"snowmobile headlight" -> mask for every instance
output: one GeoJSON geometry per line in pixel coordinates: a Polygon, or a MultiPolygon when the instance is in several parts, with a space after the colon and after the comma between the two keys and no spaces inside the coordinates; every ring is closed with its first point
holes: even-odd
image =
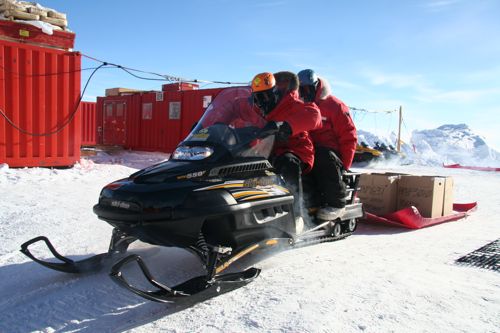
{"type": "Polygon", "coordinates": [[[202,147],[198,146],[194,147],[182,146],[176,149],[173,154],[172,158],[176,160],[199,160],[207,158],[213,154],[213,149],[209,147],[202,147]]]}

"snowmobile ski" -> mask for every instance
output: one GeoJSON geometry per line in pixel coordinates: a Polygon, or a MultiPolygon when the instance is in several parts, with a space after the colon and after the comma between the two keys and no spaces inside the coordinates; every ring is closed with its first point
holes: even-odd
{"type": "Polygon", "coordinates": [[[214,247],[210,249],[207,265],[207,274],[190,279],[175,286],[171,287],[159,282],[152,274],[143,260],[139,255],[134,254],[122,259],[113,266],[110,273],[110,277],[119,285],[146,299],[159,302],[172,302],[175,298],[191,296],[202,292],[206,294],[212,294],[212,296],[225,291],[229,288],[232,289],[242,286],[250,282],[258,276],[261,270],[253,267],[247,269],[239,272],[223,274],[219,274],[237,260],[245,256],[260,247],[267,246],[273,246],[278,244],[278,240],[268,240],[259,244],[255,244],[234,256],[231,257],[222,264],[218,266],[222,256],[230,254],[231,249],[224,247],[214,247]],[[122,268],[135,261],[137,263],[147,281],[157,289],[153,291],[143,290],[131,285],[123,275],[122,268]]]}
{"type": "Polygon", "coordinates": [[[78,261],[74,261],[58,253],[46,236],[39,236],[28,241],[22,244],[20,251],[37,263],[54,270],[69,273],[85,273],[99,271],[103,265],[103,261],[110,258],[109,257],[108,253],[103,253],[78,261]],[[35,257],[30,251],[28,247],[33,244],[40,241],[43,241],[54,256],[62,262],[51,262],[42,260],[35,257]]]}
{"type": "Polygon", "coordinates": [[[172,302],[175,298],[192,296],[201,292],[209,292],[215,294],[222,293],[227,286],[233,288],[242,286],[250,282],[260,274],[260,269],[254,268],[253,267],[241,272],[224,274],[225,275],[217,275],[210,279],[206,276],[200,276],[193,278],[173,287],[169,287],[157,281],[151,273],[140,256],[134,254],[123,259],[114,265],[111,270],[110,277],[119,285],[146,299],[158,302],[172,302]],[[126,265],[134,261],[137,262],[147,281],[158,289],[153,291],[142,290],[129,284],[123,275],[121,269],[126,265]],[[227,285],[232,284],[232,286],[227,285]]]}
{"type": "Polygon", "coordinates": [[[47,237],[43,236],[36,237],[22,244],[20,251],[34,261],[42,265],[51,269],[67,273],[79,274],[86,273],[91,273],[100,271],[106,264],[111,263],[111,260],[115,258],[117,254],[125,252],[129,244],[136,240],[129,236],[128,236],[114,228],[108,252],[95,255],[85,259],[77,261],[75,261],[60,254],[55,248],[47,237]],[[33,255],[29,249],[30,245],[41,241],[44,242],[49,250],[60,262],[53,262],[40,259],[33,255]]]}

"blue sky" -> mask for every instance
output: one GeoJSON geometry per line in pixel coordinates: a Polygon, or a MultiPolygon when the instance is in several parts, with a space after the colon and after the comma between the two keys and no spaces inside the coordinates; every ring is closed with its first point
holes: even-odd
{"type": "MultiPolygon", "coordinates": [[[[445,124],[467,123],[476,133],[483,135],[491,146],[500,150],[500,0],[396,0],[362,1],[236,0],[132,1],[126,0],[84,1],[40,0],[42,5],[67,13],[70,27],[77,35],[75,49],[93,57],[132,68],[185,78],[212,81],[249,82],[257,72],[287,70],[297,72],[305,68],[312,68],[329,80],[334,94],[350,106],[371,110],[393,110],[402,105],[404,114],[403,139],[408,138],[412,129],[429,129],[445,124]]],[[[87,101],[103,95],[106,88],[123,87],[151,90],[160,90],[162,82],[138,80],[116,69],[105,69],[96,73],[86,93],[87,101]]],[[[354,115],[358,128],[385,134],[397,129],[397,114],[362,114],[357,111],[354,115]]],[[[83,67],[96,67],[96,62],[84,60],[83,67]]],[[[90,72],[86,71],[82,78],[86,79],[90,72]]],[[[218,86],[210,83],[207,88],[218,86]]]]}

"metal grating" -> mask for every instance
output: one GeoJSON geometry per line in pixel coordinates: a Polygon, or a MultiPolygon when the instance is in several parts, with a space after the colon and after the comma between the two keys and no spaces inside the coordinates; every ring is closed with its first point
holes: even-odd
{"type": "Polygon", "coordinates": [[[257,162],[253,162],[233,165],[215,168],[210,171],[210,176],[216,176],[223,177],[235,174],[239,174],[247,172],[253,172],[261,170],[266,170],[271,168],[271,164],[267,161],[263,162],[259,161],[257,162]]]}
{"type": "Polygon", "coordinates": [[[496,271],[500,271],[500,238],[456,260],[455,262],[460,265],[473,266],[492,270],[496,271]]]}

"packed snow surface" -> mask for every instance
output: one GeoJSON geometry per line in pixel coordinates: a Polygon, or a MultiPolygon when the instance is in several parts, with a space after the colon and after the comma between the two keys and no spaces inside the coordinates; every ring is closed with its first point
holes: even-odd
{"type": "MultiPolygon", "coordinates": [[[[138,169],[165,159],[166,154],[122,152],[83,158],[75,167],[68,169],[50,169],[42,168],[16,169],[0,165],[0,232],[2,236],[0,246],[0,332],[321,332],[500,332],[500,273],[478,268],[458,266],[454,263],[456,259],[500,237],[500,173],[411,166],[378,166],[377,170],[398,171],[407,173],[449,175],[455,179],[455,202],[478,201],[478,209],[465,219],[415,231],[361,224],[354,235],[342,240],[284,252],[265,259],[257,264],[263,271],[257,279],[246,286],[207,300],[185,300],[177,304],[163,304],[147,301],[116,285],[108,276],[108,269],[98,273],[79,276],[52,271],[30,260],[19,252],[20,244],[39,235],[47,235],[59,252],[75,259],[107,251],[112,228],[93,214],[92,207],[97,201],[101,188],[110,182],[127,176],[138,169]]],[[[161,248],[142,243],[134,243],[129,250],[140,254],[165,283],[172,285],[202,272],[197,261],[190,253],[180,249],[161,248]]]]}

